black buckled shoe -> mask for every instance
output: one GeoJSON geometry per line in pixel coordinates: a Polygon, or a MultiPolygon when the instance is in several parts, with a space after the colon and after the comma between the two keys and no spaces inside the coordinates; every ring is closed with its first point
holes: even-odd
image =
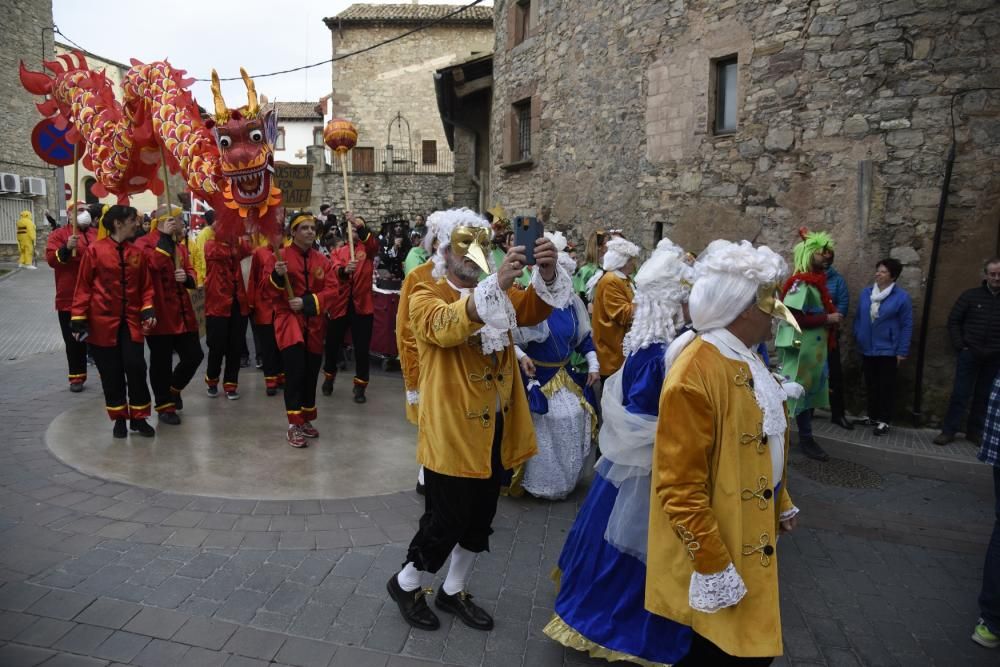
{"type": "Polygon", "coordinates": [[[181,419],[179,415],[174,412],[163,412],[158,414],[158,422],[173,425],[177,425],[181,424],[181,419]]]}
{"type": "Polygon", "coordinates": [[[408,592],[402,589],[398,582],[396,573],[394,573],[387,583],[387,590],[391,599],[396,602],[405,621],[413,627],[422,630],[437,630],[440,626],[440,621],[436,614],[428,607],[425,597],[432,590],[419,588],[414,591],[408,592]]]}
{"type": "Polygon", "coordinates": [[[799,446],[803,454],[810,458],[823,462],[828,461],[830,457],[822,448],[814,438],[810,437],[799,437],[799,446]]]}
{"type": "Polygon", "coordinates": [[[494,626],[493,618],[487,612],[472,601],[473,596],[462,590],[454,595],[449,595],[441,588],[435,598],[435,606],[443,611],[453,614],[466,625],[474,629],[486,631],[492,630],[494,626]]]}
{"type": "Polygon", "coordinates": [[[144,419],[132,419],[130,422],[130,429],[139,435],[145,437],[152,437],[156,434],[154,428],[144,419]]]}

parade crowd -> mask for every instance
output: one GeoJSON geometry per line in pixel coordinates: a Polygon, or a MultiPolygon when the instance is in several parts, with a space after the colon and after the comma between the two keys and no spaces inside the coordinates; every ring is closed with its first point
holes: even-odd
{"type": "MultiPolygon", "coordinates": [[[[417,427],[418,486],[426,506],[400,571],[387,581],[387,591],[409,625],[431,631],[441,624],[429,603],[476,629],[490,630],[494,621],[468,591],[477,553],[487,550],[500,494],[524,494],[557,501],[571,495],[595,457],[594,476],[558,562],[555,613],[544,632],[557,642],[600,658],[652,665],[765,665],[782,652],[778,583],[778,537],[796,527],[799,512],[786,482],[791,419],[798,425],[797,445],[805,455],[825,462],[829,457],[812,435],[817,408],[846,430],[862,423],[883,437],[894,422],[898,367],[908,358],[913,326],[912,301],[897,281],[904,267],[894,258],[881,259],[859,297],[849,333],[850,291],[834,266],[835,240],[826,232],[801,230],[791,263],[765,246],[718,240],[701,249],[684,249],[663,238],[648,258],[618,230],[597,230],[579,250],[560,232],[547,232],[531,245],[517,245],[511,222],[499,206],[483,215],[459,208],[386,224],[377,235],[360,215],[299,211],[287,216],[285,240],[218,237],[210,224],[189,243],[178,210],[167,206],[153,214],[143,235],[135,208],[118,205],[79,211],[75,224],[50,233],[45,254],[56,275],[56,307],[66,346],[70,390],[83,390],[89,357],[97,364],[114,438],[156,435],[148,420],[155,409],[160,425],[180,425],[184,395],[204,358],[191,290],[203,285],[207,359],[204,383],[208,397],[237,400],[249,323],[268,395],[284,394],[288,445],[299,449],[317,437],[317,391],[331,395],[348,331],[354,351],[353,401],[367,401],[374,289],[400,290],[395,332],[405,389],[405,414],[417,427]],[[855,420],[847,417],[840,347],[850,334],[862,359],[868,414],[855,420]],[[427,584],[447,562],[446,576],[436,594],[427,584]]],[[[961,296],[948,326],[959,357],[951,403],[938,444],[950,443],[960,431],[983,447],[983,459],[996,464],[1000,444],[1000,357],[1000,257],[985,262],[983,284],[961,296]]],[[[1000,647],[1000,527],[991,542],[974,639],[984,646],[1000,647]]]]}

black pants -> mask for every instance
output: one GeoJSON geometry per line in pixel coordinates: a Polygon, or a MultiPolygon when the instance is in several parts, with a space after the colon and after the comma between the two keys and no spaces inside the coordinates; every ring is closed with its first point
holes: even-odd
{"type": "Polygon", "coordinates": [[[349,326],[351,332],[355,363],[355,379],[361,384],[367,384],[370,376],[370,365],[369,352],[374,320],[373,314],[367,315],[360,315],[354,312],[353,303],[349,302],[347,315],[330,321],[327,331],[325,343],[325,351],[326,359],[323,370],[330,376],[335,375],[337,371],[337,365],[346,332],[349,326]]]}
{"type": "Polygon", "coordinates": [[[281,359],[286,375],[284,398],[289,424],[301,424],[306,421],[313,421],[316,417],[316,387],[322,363],[322,355],[309,353],[303,342],[281,350],[281,359]]]}
{"type": "Polygon", "coordinates": [[[206,372],[206,382],[211,385],[217,384],[222,370],[223,361],[225,361],[225,369],[223,380],[226,390],[235,390],[238,384],[240,360],[246,339],[247,317],[241,316],[238,301],[234,298],[230,317],[206,316],[206,341],[209,350],[206,372]]]}
{"type": "Polygon", "coordinates": [[[690,652],[682,659],[673,666],[676,667],[725,667],[730,665],[744,667],[765,667],[773,663],[773,657],[753,658],[744,658],[732,656],[726,653],[713,643],[693,632],[690,652]]]}
{"type": "Polygon", "coordinates": [[[123,322],[118,331],[116,347],[109,347],[90,345],[92,353],[99,371],[108,414],[111,419],[127,418],[142,419],[149,416],[151,399],[146,380],[147,369],[142,344],[131,340],[127,324],[123,322]]]}
{"type": "Polygon", "coordinates": [[[146,341],[150,351],[149,375],[157,412],[175,412],[175,398],[188,384],[196,372],[204,357],[197,332],[188,332],[179,334],[157,335],[146,336],[146,341]],[[175,351],[178,356],[178,364],[173,367],[173,355],[175,351]]]}
{"type": "Polygon", "coordinates": [[[845,410],[843,388],[843,375],[840,354],[840,346],[838,341],[838,345],[834,348],[829,350],[828,355],[829,381],[828,379],[830,407],[832,419],[841,419],[845,417],[845,410]]]}
{"type": "Polygon", "coordinates": [[[895,356],[863,356],[863,369],[866,385],[868,409],[868,417],[873,420],[890,424],[894,411],[898,363],[895,356]]]}
{"type": "Polygon", "coordinates": [[[71,311],[58,311],[58,318],[65,346],[68,368],[68,378],[71,384],[85,382],[87,374],[87,343],[75,340],[70,329],[71,311]]]}
{"type": "Polygon", "coordinates": [[[489,537],[493,531],[491,525],[495,516],[504,471],[500,456],[503,428],[502,417],[498,413],[492,446],[491,476],[486,479],[455,477],[438,473],[428,468],[424,468],[425,511],[419,521],[419,529],[409,545],[407,558],[418,570],[434,573],[441,568],[456,545],[475,553],[489,550],[489,537]]]}
{"type": "Polygon", "coordinates": [[[278,383],[278,377],[282,370],[281,354],[277,347],[273,325],[257,324],[256,329],[255,346],[261,358],[266,387],[276,387],[278,383]]]}

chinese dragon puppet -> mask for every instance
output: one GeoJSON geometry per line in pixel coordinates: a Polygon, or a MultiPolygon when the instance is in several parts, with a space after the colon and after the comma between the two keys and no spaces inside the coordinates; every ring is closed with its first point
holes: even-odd
{"type": "Polygon", "coordinates": [[[19,75],[23,86],[32,94],[48,96],[37,108],[46,117],[51,117],[59,129],[70,128],[67,138],[78,147],[84,166],[93,171],[97,181],[92,191],[99,196],[116,195],[120,203],[126,203],[129,195],[149,190],[158,195],[165,190],[159,174],[162,166],[184,178],[191,193],[209,202],[216,211],[216,234],[225,237],[251,232],[276,238],[282,226],[281,192],[273,182],[274,145],[277,135],[277,118],[274,110],[261,108],[253,82],[244,70],[240,69],[247,89],[247,104],[238,108],[228,108],[221,93],[218,75],[212,71],[214,115],[203,122],[198,106],[187,88],[194,81],[164,60],[146,64],[133,59],[122,81],[122,103],[115,99],[112,85],[104,72],[90,70],[81,51],[42,63],[49,73],[28,71],[22,62],[19,75]]]}

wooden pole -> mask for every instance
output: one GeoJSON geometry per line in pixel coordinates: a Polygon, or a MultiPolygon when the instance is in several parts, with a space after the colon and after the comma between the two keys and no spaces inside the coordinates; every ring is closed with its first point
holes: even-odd
{"type": "MultiPolygon", "coordinates": [[[[342,172],[345,200],[345,212],[350,210],[347,169],[346,160],[347,151],[340,151],[339,154],[342,168],[342,172]]],[[[355,261],[354,235],[353,232],[353,225],[349,220],[347,224],[348,242],[351,261],[355,261]]]]}
{"type": "MultiPolygon", "coordinates": [[[[71,189],[71,201],[68,213],[70,217],[74,237],[78,235],[78,227],[76,206],[77,208],[79,181],[78,175],[79,167],[79,154],[77,144],[74,144],[74,157],[73,180],[73,185],[71,189]]],[[[77,248],[74,247],[70,256],[77,257],[77,248]]]]}
{"type": "MultiPolygon", "coordinates": [[[[173,219],[172,212],[172,208],[168,178],[167,160],[161,143],[160,149],[163,172],[163,178],[167,208],[167,216],[173,219]]],[[[172,237],[175,243],[174,256],[174,262],[175,270],[183,268],[183,265],[178,247],[180,243],[179,235],[176,232],[172,237]]]]}

